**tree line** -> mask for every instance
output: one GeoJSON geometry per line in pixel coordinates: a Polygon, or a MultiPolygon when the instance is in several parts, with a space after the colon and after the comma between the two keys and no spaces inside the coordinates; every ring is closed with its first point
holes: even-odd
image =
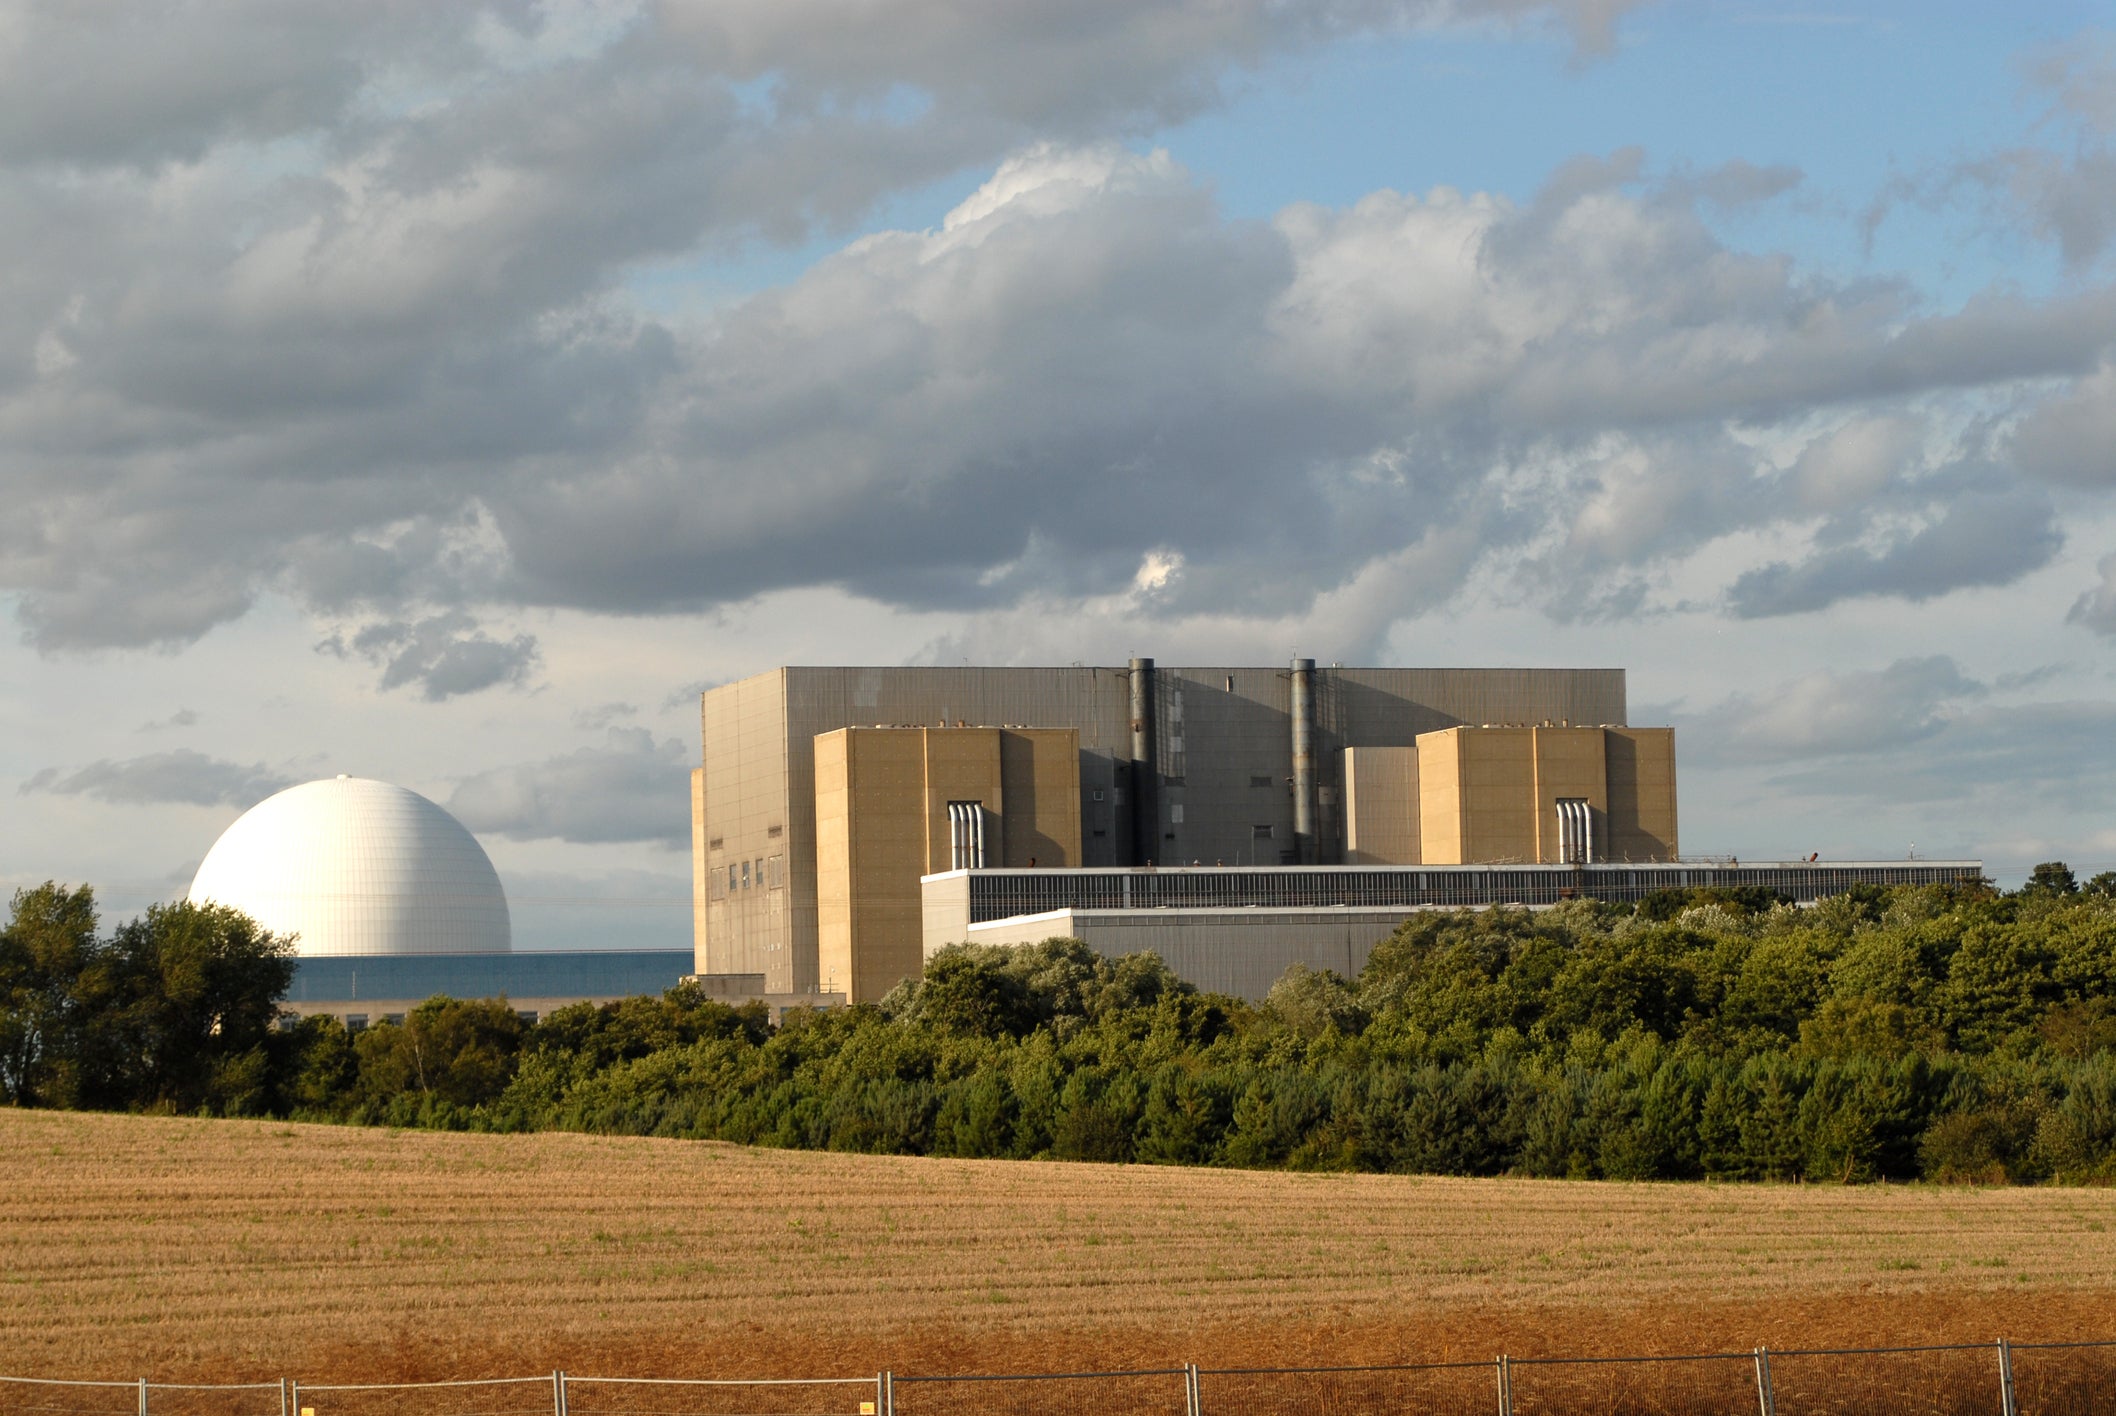
{"type": "Polygon", "coordinates": [[[1295,967],[1259,1005],[1195,990],[1149,953],[1107,960],[1073,939],[1020,948],[951,947],[876,1005],[791,1013],[775,1028],[761,1005],[730,1007],[687,988],[602,1006],[574,1005],[526,1025],[504,1001],[429,1000],[403,1019],[350,1033],[327,1016],[279,1025],[291,948],[232,911],[172,904],[99,937],[90,891],[49,886],[19,894],[0,946],[0,1087],[11,1104],[157,1110],[495,1131],[562,1129],[865,1152],[1452,1174],[1743,1180],[2116,1181],[2116,875],[2080,885],[2053,863],[2016,893],[1964,887],[1864,889],[1798,909],[1759,891],[1668,892],[1637,904],[1422,913],[1380,944],[1356,979],[1295,967]]]}

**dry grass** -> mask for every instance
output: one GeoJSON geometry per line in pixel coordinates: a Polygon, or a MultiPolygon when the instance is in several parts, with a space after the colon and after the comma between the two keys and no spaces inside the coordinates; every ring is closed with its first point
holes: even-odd
{"type": "Polygon", "coordinates": [[[837,1156],[570,1135],[487,1137],[269,1124],[0,1111],[0,1371],[53,1376],[460,1376],[544,1370],[679,1374],[1047,1370],[1075,1365],[1398,1361],[1580,1351],[1656,1351],[2116,1335],[2116,1191],[1677,1186],[1330,1176],[837,1156]]]}

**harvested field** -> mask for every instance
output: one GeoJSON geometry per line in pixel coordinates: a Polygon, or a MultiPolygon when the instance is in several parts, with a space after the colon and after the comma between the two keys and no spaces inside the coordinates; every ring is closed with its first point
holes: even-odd
{"type": "Polygon", "coordinates": [[[646,1375],[744,1375],[1023,1370],[1120,1365],[1346,1363],[1588,1353],[2116,1336],[2116,1190],[1672,1186],[1307,1175],[843,1156],[559,1134],[495,1137],[257,1123],[0,1111],[0,1367],[18,1374],[80,1377],[386,1379],[567,1370],[646,1375]]]}

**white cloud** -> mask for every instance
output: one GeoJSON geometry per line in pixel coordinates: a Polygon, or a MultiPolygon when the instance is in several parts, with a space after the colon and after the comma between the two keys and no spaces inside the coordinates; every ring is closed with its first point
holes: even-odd
{"type": "Polygon", "coordinates": [[[1715,758],[1784,761],[1907,747],[1942,730],[1952,710],[1987,693],[1985,686],[1966,677],[1949,656],[1899,660],[1882,670],[1807,674],[1777,686],[1766,693],[1732,697],[1694,719],[1699,748],[1715,758]]]}
{"type": "Polygon", "coordinates": [[[528,840],[551,838],[580,843],[642,842],[670,849],[687,848],[689,839],[688,752],[681,742],[658,740],[644,728],[608,728],[603,745],[544,759],[484,771],[462,780],[447,801],[448,809],[473,830],[528,840]]]}
{"type": "Polygon", "coordinates": [[[218,759],[190,749],[178,749],[121,760],[102,759],[76,769],[44,768],[22,783],[19,792],[91,797],[110,804],[131,806],[164,803],[202,806],[229,805],[245,809],[297,780],[261,763],[244,764],[218,759]]]}

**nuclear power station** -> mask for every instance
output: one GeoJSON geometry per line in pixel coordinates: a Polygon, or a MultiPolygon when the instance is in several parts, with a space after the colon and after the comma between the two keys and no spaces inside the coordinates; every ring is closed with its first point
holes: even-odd
{"type": "Polygon", "coordinates": [[[1682,884],[1762,884],[1800,900],[1868,883],[1982,878],[1979,862],[1738,864],[1679,856],[1673,730],[1629,725],[1622,669],[1371,669],[1293,661],[1284,668],[1168,668],[1139,657],[1120,667],[1006,668],[783,667],[702,694],[702,763],[692,777],[694,924],[699,975],[756,979],[759,992],[879,998],[949,942],[1018,943],[1071,934],[1110,954],[1151,947],[1198,985],[1257,997],[1293,961],[1356,972],[1372,945],[1416,909],[1493,903],[1547,904],[1575,896],[1627,899],[1682,884]]]}

